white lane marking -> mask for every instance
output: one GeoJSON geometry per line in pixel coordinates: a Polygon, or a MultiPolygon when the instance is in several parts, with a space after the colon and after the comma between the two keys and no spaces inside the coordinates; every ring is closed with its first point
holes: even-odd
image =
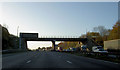
{"type": "Polygon", "coordinates": [[[69,61],[68,61],[67,62],[71,64],[73,63],[69,61]]]}
{"type": "Polygon", "coordinates": [[[32,61],[30,60],[25,63],[30,63],[32,61]]]}
{"type": "Polygon", "coordinates": [[[119,63],[115,63],[113,64],[117,64],[119,63]]]}
{"type": "Polygon", "coordinates": [[[105,62],[109,63],[118,64],[118,63],[107,61],[102,60],[105,62]]]}

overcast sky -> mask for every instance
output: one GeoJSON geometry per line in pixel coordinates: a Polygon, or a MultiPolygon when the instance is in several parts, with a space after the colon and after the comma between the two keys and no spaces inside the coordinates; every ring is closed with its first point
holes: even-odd
{"type": "Polygon", "coordinates": [[[0,4],[0,5],[2,8],[2,17],[0,17],[2,19],[1,24],[5,24],[8,25],[8,29],[11,34],[17,35],[17,28],[19,25],[19,32],[35,32],[39,33],[39,37],[44,36],[54,36],[58,37],[62,36],[67,37],[65,36],[74,37],[78,37],[82,34],[85,34],[87,29],[87,31],[92,31],[93,27],[100,26],[98,25],[104,26],[109,29],[111,29],[113,25],[117,22],[118,18],[118,3],[116,2],[7,2],[0,4]]]}

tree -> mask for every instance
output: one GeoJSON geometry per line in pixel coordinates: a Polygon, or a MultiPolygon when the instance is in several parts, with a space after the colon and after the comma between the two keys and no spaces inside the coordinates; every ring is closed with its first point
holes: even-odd
{"type": "Polygon", "coordinates": [[[87,32],[87,38],[88,36],[94,38],[95,36],[95,38],[101,35],[97,32],[87,32]]]}
{"type": "Polygon", "coordinates": [[[3,26],[4,27],[8,29],[8,25],[4,23],[3,26]]]}
{"type": "Polygon", "coordinates": [[[108,40],[119,39],[120,39],[120,22],[116,22],[116,23],[113,27],[113,28],[110,32],[110,34],[108,38],[108,40]]]}
{"type": "Polygon", "coordinates": [[[86,38],[86,34],[83,34],[79,37],[82,38],[86,38]]]}
{"type": "Polygon", "coordinates": [[[99,32],[102,37],[105,35],[109,35],[109,31],[103,26],[97,26],[99,27],[95,27],[94,26],[93,31],[95,31],[99,32]]]}
{"type": "Polygon", "coordinates": [[[42,50],[46,48],[44,47],[42,47],[42,50]]]}
{"type": "Polygon", "coordinates": [[[64,48],[62,49],[67,49],[71,47],[77,47],[75,46],[79,43],[77,42],[73,42],[65,41],[67,42],[62,42],[58,44],[58,46],[64,48]]]}
{"type": "Polygon", "coordinates": [[[41,49],[39,46],[38,49],[41,49]]]}
{"type": "Polygon", "coordinates": [[[10,34],[7,29],[8,28],[6,28],[2,26],[2,49],[7,49],[9,46],[9,38],[10,34]]]}
{"type": "Polygon", "coordinates": [[[87,37],[90,39],[94,40],[97,44],[102,45],[103,45],[103,41],[102,36],[98,33],[100,32],[87,32],[87,37]]]}

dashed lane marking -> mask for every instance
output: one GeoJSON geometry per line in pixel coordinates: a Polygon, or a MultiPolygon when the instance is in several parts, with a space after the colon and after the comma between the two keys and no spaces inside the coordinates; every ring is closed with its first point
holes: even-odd
{"type": "Polygon", "coordinates": [[[118,64],[118,63],[107,61],[103,61],[109,63],[118,64]]]}
{"type": "Polygon", "coordinates": [[[73,63],[69,61],[68,61],[67,62],[71,64],[73,63]]]}
{"type": "Polygon", "coordinates": [[[30,63],[32,61],[30,60],[25,63],[30,63]]]}

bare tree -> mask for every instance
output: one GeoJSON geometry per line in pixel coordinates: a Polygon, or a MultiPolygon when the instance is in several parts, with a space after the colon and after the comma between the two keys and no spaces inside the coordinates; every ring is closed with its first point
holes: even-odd
{"type": "Polygon", "coordinates": [[[3,26],[4,27],[8,29],[8,25],[4,23],[3,26]]]}
{"type": "Polygon", "coordinates": [[[41,49],[39,46],[38,49],[41,49]]]}
{"type": "Polygon", "coordinates": [[[101,36],[108,35],[109,35],[109,33],[108,29],[107,29],[103,26],[97,26],[99,27],[95,27],[94,26],[93,31],[98,32],[99,32],[101,36]]]}

